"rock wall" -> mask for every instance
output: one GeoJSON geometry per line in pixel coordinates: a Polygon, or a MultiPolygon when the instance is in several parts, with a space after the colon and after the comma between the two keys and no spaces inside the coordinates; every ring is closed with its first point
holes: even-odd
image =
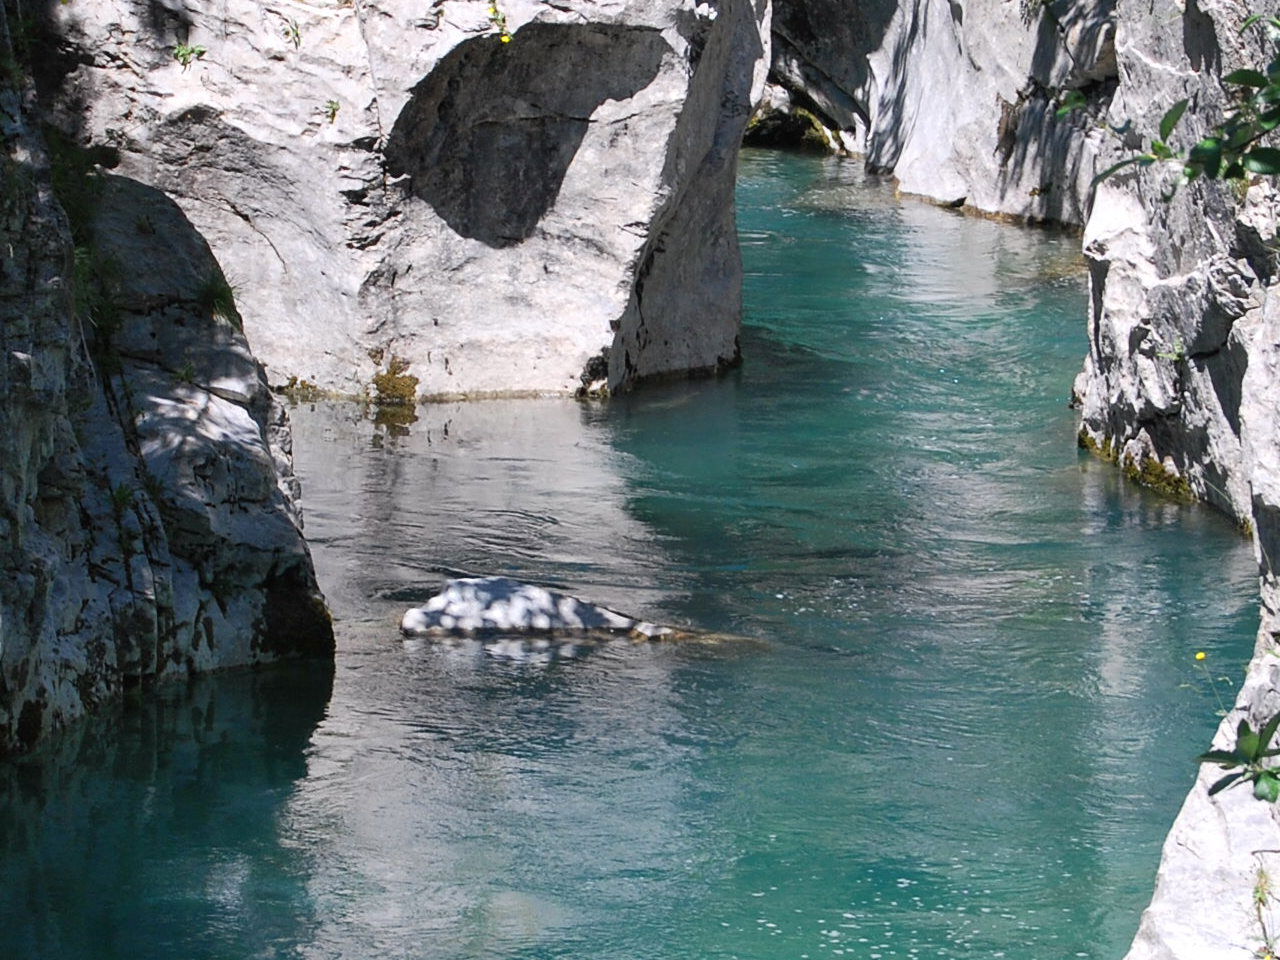
{"type": "MultiPolygon", "coordinates": [[[[1262,616],[1256,653],[1233,713],[1223,721],[1216,743],[1228,747],[1242,716],[1256,727],[1280,710],[1280,596],[1273,561],[1280,546],[1280,320],[1275,245],[1280,208],[1274,184],[1261,177],[1229,183],[1183,182],[1179,165],[1127,168],[1100,185],[1084,235],[1091,285],[1088,358],[1075,387],[1082,414],[1081,443],[1120,464],[1131,477],[1177,496],[1206,500],[1229,513],[1253,536],[1260,569],[1262,616]]],[[[1266,883],[1280,871],[1280,831],[1273,806],[1253,800],[1246,787],[1207,797],[1207,789],[1222,771],[1203,770],[1166,842],[1154,901],[1145,914],[1129,960],[1254,958],[1280,928],[1266,883]]],[[[1174,148],[1187,149],[1208,131],[1230,101],[1218,78],[1239,67],[1267,64],[1273,52],[1261,29],[1239,32],[1248,10],[1226,2],[1192,3],[1173,9],[1120,0],[1116,49],[1120,80],[1106,120],[1113,131],[1098,162],[1108,164],[1145,148],[1169,105],[1187,96],[1193,105],[1172,138],[1174,148]]]]}
{"type": "Polygon", "coordinates": [[[333,634],[299,530],[286,422],[247,346],[218,264],[182,212],[158,191],[125,177],[96,174],[83,153],[68,148],[52,161],[37,128],[35,103],[8,48],[6,12],[0,8],[0,47],[6,72],[0,90],[0,292],[0,673],[0,753],[28,749],[52,730],[136,684],[229,666],[332,653],[333,634]]]}
{"type": "Polygon", "coordinates": [[[833,0],[774,0],[771,82],[786,88],[794,105],[811,110],[838,131],[845,147],[863,154],[870,169],[895,175],[903,191],[952,205],[1030,220],[1082,224],[1087,212],[1096,153],[1104,136],[1094,122],[1109,101],[1116,78],[1114,0],[900,0],[879,0],[851,5],[833,0]],[[1072,90],[1085,96],[1088,107],[1063,119],[1055,114],[1065,95],[1072,90]]]}
{"type": "Polygon", "coordinates": [[[47,0],[48,44],[61,52],[40,75],[42,92],[57,108],[58,124],[84,146],[110,147],[122,173],[170,194],[211,244],[239,293],[253,343],[272,381],[388,400],[621,389],[641,379],[736,363],[741,271],[731,202],[740,136],[761,83],[768,0],[565,0],[498,0],[406,0],[97,0],[62,4],[47,0]]]}

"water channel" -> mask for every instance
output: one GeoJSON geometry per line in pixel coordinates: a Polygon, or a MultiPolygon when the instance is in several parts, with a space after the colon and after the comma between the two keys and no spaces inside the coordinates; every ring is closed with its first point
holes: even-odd
{"type": "Polygon", "coordinates": [[[1076,449],[1068,392],[1084,351],[1084,282],[1076,237],[1012,227],[906,201],[839,160],[747,151],[738,190],[747,282],[744,366],[725,378],[651,387],[607,404],[528,400],[423,407],[414,423],[375,423],[349,405],[303,405],[292,411],[308,532],[340,635],[336,670],[215,677],[85,725],[37,762],[0,767],[0,956],[99,958],[421,958],[433,960],[729,960],[1121,957],[1151,890],[1160,845],[1217,719],[1213,691],[1191,658],[1202,649],[1228,697],[1250,651],[1256,619],[1251,551],[1222,517],[1140,492],[1076,449]],[[551,584],[631,613],[740,637],[714,644],[584,646],[551,658],[471,643],[403,643],[397,617],[450,576],[491,572],[551,584]]]}

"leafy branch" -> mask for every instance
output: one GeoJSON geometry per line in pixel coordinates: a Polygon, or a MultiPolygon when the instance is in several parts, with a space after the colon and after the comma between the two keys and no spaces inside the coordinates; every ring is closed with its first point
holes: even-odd
{"type": "Polygon", "coordinates": [[[1237,783],[1254,782],[1253,791],[1255,798],[1274,803],[1280,798],[1280,770],[1264,765],[1265,761],[1280,754],[1280,748],[1270,748],[1270,743],[1280,725],[1280,713],[1274,716],[1258,731],[1254,731],[1246,719],[1242,719],[1238,724],[1235,746],[1229,750],[1211,750],[1197,757],[1198,762],[1218,764],[1224,770],[1241,768],[1222,777],[1211,786],[1208,792],[1212,796],[1237,783]]]}
{"type": "MultiPolygon", "coordinates": [[[[1181,162],[1185,179],[1239,179],[1250,173],[1266,175],[1280,174],[1280,149],[1262,144],[1263,139],[1280,126],[1280,55],[1276,55],[1262,71],[1246,67],[1222,76],[1222,83],[1233,88],[1235,104],[1217,126],[1185,153],[1176,151],[1168,143],[1191,102],[1187,99],[1179,100],[1166,111],[1159,124],[1158,138],[1152,139],[1146,152],[1125,158],[1102,171],[1093,180],[1094,185],[1130,166],[1147,167],[1160,162],[1181,162]]],[[[1260,15],[1250,16],[1240,28],[1242,32],[1259,23],[1265,23],[1273,34],[1280,33],[1280,17],[1260,15]]],[[[1063,97],[1058,115],[1064,115],[1083,106],[1086,100],[1077,90],[1063,97]]]]}

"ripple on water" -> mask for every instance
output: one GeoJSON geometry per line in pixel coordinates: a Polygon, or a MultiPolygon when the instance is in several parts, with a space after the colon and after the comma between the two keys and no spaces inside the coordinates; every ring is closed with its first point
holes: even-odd
{"type": "Polygon", "coordinates": [[[98,958],[218,957],[647,958],[1112,958],[1121,954],[1150,891],[1160,842],[1216,719],[1212,690],[1189,658],[1203,648],[1220,675],[1239,675],[1255,623],[1252,557],[1222,519],[1124,487],[1112,468],[1078,456],[1065,396],[1085,349],[1077,241],[900,202],[851,163],[747,151],[738,192],[747,278],[743,368],[721,379],[652,387],[601,406],[552,399],[424,406],[408,431],[375,427],[354,407],[320,404],[294,408],[295,447],[318,574],[336,613],[340,652],[331,690],[301,683],[264,697],[265,676],[213,680],[93,732],[37,765],[0,770],[0,928],[14,954],[98,958]],[[501,574],[555,586],[633,615],[755,638],[712,645],[604,643],[540,650],[504,637],[429,644],[400,638],[398,618],[451,575],[501,574]]]}

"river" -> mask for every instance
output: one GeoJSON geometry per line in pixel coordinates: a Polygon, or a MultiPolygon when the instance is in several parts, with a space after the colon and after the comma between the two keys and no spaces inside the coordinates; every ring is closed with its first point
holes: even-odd
{"type": "Polygon", "coordinates": [[[1223,517],[1137,490],[1076,448],[1068,388],[1085,351],[1085,291],[1077,237],[1004,225],[909,201],[840,160],[747,150],[738,187],[747,300],[743,367],[722,378],[653,386],[604,404],[532,399],[423,407],[413,422],[375,422],[347,404],[298,405],[292,412],[309,538],[339,632],[336,669],[232,675],[204,680],[83,725],[36,761],[0,767],[0,955],[16,957],[689,960],[693,959],[1120,958],[1150,894],[1160,847],[1218,719],[1212,677],[1228,700],[1253,644],[1256,586],[1250,549],[1223,517]],[[401,641],[397,617],[452,575],[504,574],[551,585],[653,620],[735,635],[718,643],[582,645],[549,658],[511,646],[401,641]]]}

